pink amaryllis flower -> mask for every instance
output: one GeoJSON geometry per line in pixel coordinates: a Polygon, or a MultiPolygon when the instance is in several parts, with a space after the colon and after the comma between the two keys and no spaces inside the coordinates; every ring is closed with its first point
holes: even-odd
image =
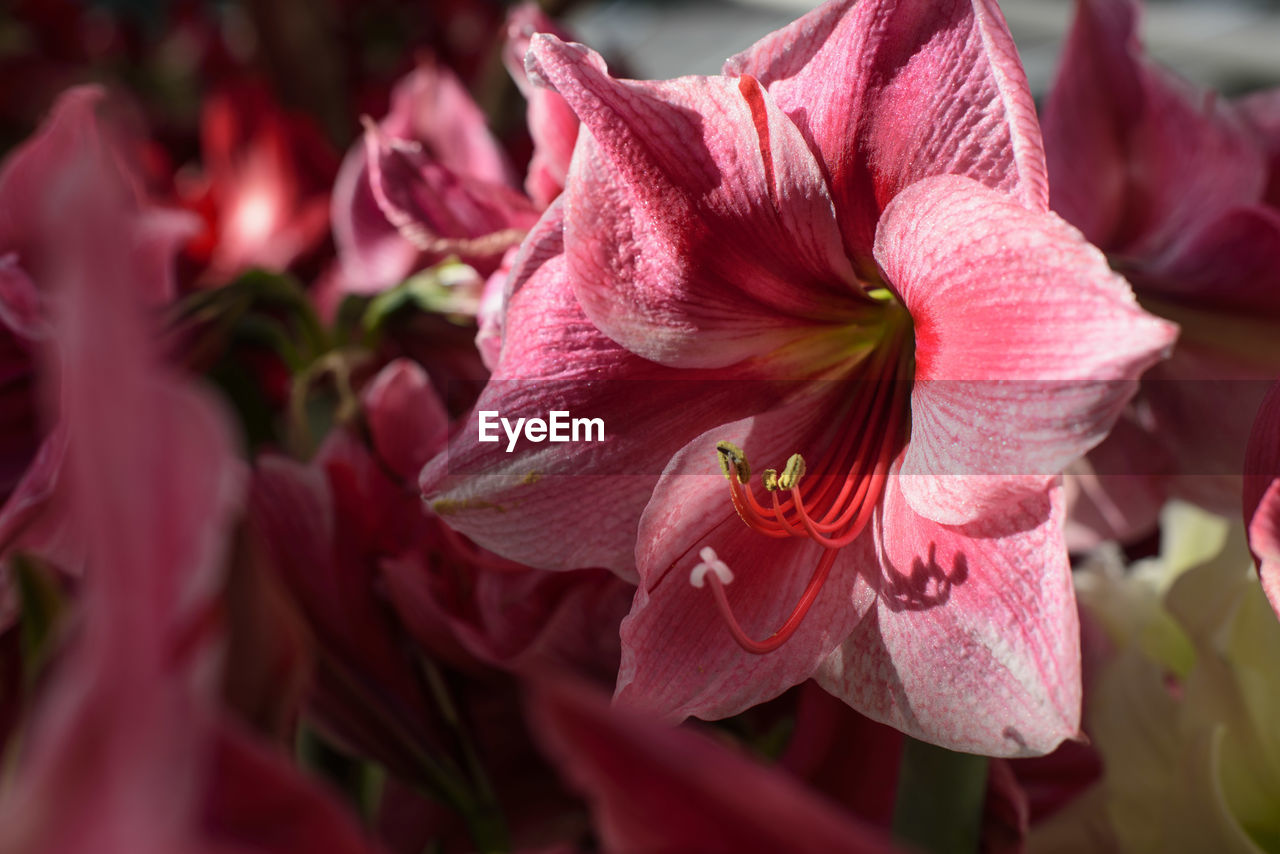
{"type": "Polygon", "coordinates": [[[1139,4],[1134,0],[1079,0],[1061,66],[1044,112],[1044,135],[1052,186],[1051,207],[1106,253],[1112,266],[1126,276],[1143,306],[1182,325],[1182,335],[1170,359],[1147,372],[1138,395],[1110,438],[1089,455],[1081,495],[1071,508],[1084,547],[1099,539],[1133,540],[1152,528],[1164,500],[1172,493],[1233,516],[1239,508],[1238,474],[1254,413],[1268,384],[1280,370],[1280,352],[1275,345],[1280,324],[1280,208],[1268,189],[1267,128],[1274,125],[1275,101],[1264,96],[1237,103],[1193,86],[1145,58],[1138,37],[1139,4]]]}
{"type": "Polygon", "coordinates": [[[508,247],[516,245],[537,216],[530,202],[516,189],[513,169],[486,125],[483,113],[450,69],[427,58],[393,90],[390,113],[376,125],[369,123],[363,140],[348,152],[335,183],[332,214],[335,240],[342,264],[344,290],[368,294],[395,285],[411,273],[455,253],[471,261],[499,258],[508,247]]]}
{"type": "Polygon", "coordinates": [[[1272,387],[1259,410],[1246,454],[1244,496],[1244,520],[1248,530],[1250,547],[1257,561],[1263,589],[1273,608],[1280,614],[1280,383],[1272,387]]]}
{"type": "Polygon", "coordinates": [[[1137,307],[1127,286],[1076,231],[1048,212],[1045,168],[1031,99],[1004,22],[990,2],[831,2],[729,61],[724,75],[645,83],[612,79],[595,53],[545,36],[533,39],[529,69],[564,97],[584,122],[565,192],[529,237],[511,278],[500,364],[477,407],[511,418],[557,410],[603,418],[606,442],[546,444],[511,455],[479,441],[477,415],[423,476],[424,491],[447,520],[494,550],[545,566],[606,565],[640,583],[623,639],[617,700],[672,716],[727,716],[815,675],[822,685],[874,719],[953,748],[997,754],[1044,752],[1078,730],[1078,642],[1056,471],[1100,440],[1146,368],[1168,348],[1175,332],[1137,307]],[[747,460],[777,468],[754,481],[747,460]]]}
{"type": "Polygon", "coordinates": [[[342,287],[354,293],[374,292],[398,283],[409,274],[455,253],[485,272],[519,243],[538,215],[562,190],[578,127],[577,118],[557,93],[530,85],[522,62],[531,38],[540,31],[566,35],[537,5],[527,2],[510,11],[502,59],[528,102],[528,126],[534,147],[523,194],[515,188],[514,171],[486,124],[484,114],[449,68],[427,58],[395,87],[390,113],[377,124],[367,123],[365,139],[347,155],[336,185],[333,209],[334,231],[342,262],[342,287]]]}

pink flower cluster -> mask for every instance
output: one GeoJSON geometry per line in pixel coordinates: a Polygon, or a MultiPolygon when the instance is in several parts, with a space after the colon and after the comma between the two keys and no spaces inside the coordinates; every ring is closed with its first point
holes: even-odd
{"type": "MultiPolygon", "coordinates": [[[[831,0],[725,62],[721,75],[629,80],[535,7],[433,2],[431,39],[406,27],[403,3],[311,9],[300,4],[224,4],[222,20],[194,3],[151,30],[69,4],[58,17],[21,3],[5,22],[30,36],[0,67],[39,93],[128,64],[187,97],[177,106],[100,85],[65,88],[32,133],[32,104],[0,93],[0,116],[26,132],[0,165],[0,501],[0,852],[763,851],[1018,850],[1056,815],[1093,815],[1114,848],[1134,838],[1103,802],[1127,777],[1113,745],[1123,707],[1109,688],[1134,636],[1159,626],[1170,665],[1159,702],[1174,708],[1201,689],[1187,649],[1207,649],[1214,625],[1280,640],[1231,603],[1258,585],[1192,572],[1210,595],[1098,610],[1091,602],[1100,563],[1121,567],[1177,539],[1170,502],[1190,502],[1244,529],[1218,562],[1257,563],[1261,593],[1280,612],[1280,132],[1277,91],[1230,100],[1193,87],[1142,54],[1136,0],[1078,0],[1057,78],[1039,113],[996,0],[831,0]],[[923,765],[982,755],[960,849],[916,828],[923,765]],[[373,20],[401,37],[396,72],[374,60],[373,20]],[[179,35],[191,62],[168,68],[179,35]]],[[[1280,778],[1280,766],[1241,758],[1248,775],[1211,777],[1233,831],[1261,846],[1280,825],[1252,796],[1280,778]]],[[[1280,670],[1241,678],[1241,708],[1280,710],[1280,670]]]]}

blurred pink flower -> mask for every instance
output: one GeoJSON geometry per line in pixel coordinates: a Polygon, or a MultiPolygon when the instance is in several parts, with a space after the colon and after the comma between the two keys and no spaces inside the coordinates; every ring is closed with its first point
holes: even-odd
{"type": "Polygon", "coordinates": [[[314,851],[307,841],[322,835],[331,851],[368,851],[353,821],[225,719],[219,711],[222,577],[232,528],[240,513],[245,476],[225,414],[210,396],[159,364],[145,297],[164,285],[158,261],[172,253],[155,252],[152,225],[88,115],[96,94],[83,91],[71,94],[50,137],[66,143],[57,151],[59,165],[25,210],[30,232],[21,257],[42,260],[39,276],[54,309],[48,346],[57,348],[56,400],[67,438],[62,477],[68,523],[83,542],[87,567],[76,605],[74,629],[34,700],[19,756],[13,758],[15,779],[0,803],[0,848],[6,851],[143,854],[178,851],[314,851]],[[261,803],[288,804],[292,811],[266,829],[254,813],[261,803]]]}
{"type": "MultiPolygon", "coordinates": [[[[396,492],[366,503],[381,508],[365,518],[380,519],[385,534],[377,538],[381,575],[394,610],[423,648],[448,655],[461,667],[473,669],[477,663],[532,675],[552,667],[612,685],[620,656],[616,629],[631,603],[633,588],[606,570],[586,568],[560,574],[534,569],[495,556],[456,535],[436,515],[425,512],[418,494],[410,486],[427,461],[444,448],[449,422],[423,369],[404,358],[387,365],[366,388],[363,397],[373,454],[363,466],[354,454],[347,455],[354,471],[347,490],[357,498],[377,495],[378,473],[390,471],[396,477],[396,492]],[[416,538],[398,547],[389,545],[392,537],[416,530],[416,538]]],[[[359,513],[347,512],[346,518],[361,518],[359,513]]]]}
{"type": "Polygon", "coordinates": [[[376,125],[368,125],[363,140],[348,152],[335,183],[332,213],[334,235],[342,265],[342,288],[353,293],[375,292],[399,283],[411,273],[457,253],[470,262],[496,258],[517,242],[537,217],[532,205],[515,187],[512,168],[486,125],[484,115],[451,71],[427,58],[394,89],[390,113],[376,125]]]}
{"type": "MultiPolygon", "coordinates": [[[[475,547],[425,510],[413,483],[424,462],[443,447],[450,421],[421,365],[398,358],[381,369],[363,388],[361,424],[336,430],[307,466],[272,454],[259,459],[252,494],[254,528],[265,543],[273,565],[302,611],[316,647],[317,666],[309,707],[313,721],[333,740],[388,767],[395,785],[430,791],[447,804],[452,792],[441,793],[429,768],[466,767],[450,727],[423,677],[424,663],[447,670],[453,702],[465,710],[464,727],[481,745],[514,845],[547,837],[547,828],[564,828],[580,810],[575,800],[553,783],[533,749],[514,701],[515,680],[501,678],[495,669],[531,676],[563,669],[610,689],[620,657],[617,626],[628,609],[634,588],[603,569],[553,573],[521,566],[475,547]]],[[[396,834],[420,840],[404,850],[421,850],[428,835],[449,851],[473,849],[458,816],[395,789],[383,806],[396,834]]],[[[461,813],[470,805],[451,803],[461,813]]]]}
{"type": "Polygon", "coordinates": [[[1078,647],[1056,472],[1100,440],[1136,386],[1136,376],[1169,348],[1174,330],[1137,309],[1128,287],[1075,231],[1050,213],[1035,113],[1006,26],[991,3],[829,3],[726,63],[727,76],[656,82],[615,81],[595,54],[544,35],[533,39],[529,71],[566,98],[584,124],[564,194],[526,241],[511,278],[500,365],[476,410],[589,412],[615,427],[611,443],[550,445],[510,456],[478,443],[476,416],[423,476],[424,491],[449,522],[494,550],[546,567],[603,564],[641,583],[624,635],[618,700],[675,717],[731,715],[811,676],[874,719],[956,749],[997,754],[1045,752],[1077,731],[1079,710],[1078,647]],[[760,491],[751,486],[747,456],[779,465],[760,491]]]}
{"type": "Polygon", "coordinates": [[[202,278],[218,285],[255,266],[281,272],[320,247],[328,232],[329,188],[337,169],[337,156],[317,128],[302,116],[286,113],[262,84],[248,81],[223,86],[208,96],[201,108],[201,170],[199,176],[179,176],[178,191],[185,205],[204,216],[206,229],[187,246],[196,262],[207,265],[202,278]]]}
{"type": "Polygon", "coordinates": [[[1140,392],[1110,438],[1088,456],[1087,476],[1072,509],[1077,544],[1085,547],[1101,539],[1133,540],[1154,527],[1159,508],[1172,492],[1234,516],[1239,498],[1237,478],[1252,418],[1267,384],[1280,370],[1280,209],[1266,196],[1269,165],[1258,135],[1274,110],[1262,99],[1246,110],[1191,85],[1144,58],[1138,36],[1139,4],[1134,0],[1080,0],[1057,79],[1044,111],[1044,130],[1054,209],[1106,253],[1112,266],[1128,278],[1144,307],[1181,324],[1183,331],[1171,358],[1146,372],[1140,392]]]}
{"type": "MultiPolygon", "coordinates": [[[[73,575],[79,573],[84,551],[83,537],[68,521],[65,490],[59,486],[68,433],[55,405],[47,408],[42,424],[40,394],[35,382],[39,349],[50,342],[50,281],[64,259],[65,250],[46,222],[31,212],[40,211],[53,187],[61,186],[62,176],[88,151],[120,188],[121,215],[132,217],[138,225],[130,259],[139,273],[131,284],[131,296],[153,306],[166,304],[176,291],[171,266],[177,246],[192,235],[196,224],[188,215],[148,203],[130,158],[139,148],[126,132],[119,105],[98,88],[81,87],[63,93],[39,131],[11,153],[0,169],[0,350],[5,381],[0,399],[4,427],[0,435],[0,492],[6,499],[0,510],[0,554],[20,548],[73,575]]],[[[0,593],[0,627],[13,617],[7,589],[0,593]]]]}
{"type": "Polygon", "coordinates": [[[1258,139],[1267,158],[1267,182],[1263,201],[1273,209],[1280,210],[1280,88],[1274,88],[1241,97],[1235,104],[1244,120],[1258,139]]]}
{"type": "Polygon", "coordinates": [[[523,192],[516,189],[512,168],[487,126],[484,115],[452,71],[427,58],[395,88],[390,113],[376,125],[368,122],[363,145],[356,145],[348,154],[336,185],[333,209],[334,232],[342,262],[342,289],[356,293],[374,292],[395,285],[413,272],[455,254],[485,273],[491,273],[505,253],[519,243],[541,211],[561,192],[577,132],[577,118],[558,94],[529,84],[522,61],[532,35],[540,32],[565,33],[533,3],[526,3],[510,11],[502,59],[528,102],[527,122],[535,146],[523,192]]]}
{"type": "Polygon", "coordinates": [[[472,672],[493,667],[534,673],[554,664],[611,684],[618,665],[617,627],[631,601],[632,587],[602,569],[553,574],[506,561],[475,547],[425,511],[413,483],[424,463],[444,446],[449,420],[423,368],[404,358],[388,363],[362,392],[367,444],[355,430],[336,430],[308,466],[272,454],[260,458],[253,488],[254,524],[278,573],[302,609],[320,654],[312,710],[328,731],[412,781],[422,770],[415,760],[440,750],[447,736],[431,698],[424,693],[417,662],[405,652],[405,632],[429,658],[472,672]]]}

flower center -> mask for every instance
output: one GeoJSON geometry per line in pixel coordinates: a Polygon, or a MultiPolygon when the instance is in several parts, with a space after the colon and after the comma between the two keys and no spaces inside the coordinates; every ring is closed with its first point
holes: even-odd
{"type": "Polygon", "coordinates": [[[730,497],[739,516],[755,532],[774,539],[810,539],[823,547],[823,553],[798,603],[782,626],[761,642],[750,637],[734,616],[724,588],[733,575],[713,553],[694,568],[698,586],[709,585],[719,610],[736,642],[746,651],[760,655],[777,649],[794,635],[823,587],[840,549],[854,542],[862,534],[882,496],[890,465],[906,443],[914,348],[909,315],[904,310],[890,314],[879,340],[854,366],[843,384],[849,389],[833,441],[811,464],[798,452],[789,457],[781,472],[770,468],[763,473],[760,490],[753,487],[747,453],[729,442],[719,442],[716,449],[730,488],[730,497]],[[707,570],[723,566],[725,573],[707,570]]]}

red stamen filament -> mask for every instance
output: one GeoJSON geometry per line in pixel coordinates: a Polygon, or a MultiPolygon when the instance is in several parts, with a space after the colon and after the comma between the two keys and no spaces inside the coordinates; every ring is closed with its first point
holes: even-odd
{"type": "Polygon", "coordinates": [[[888,469],[901,446],[906,383],[895,376],[903,352],[901,339],[876,351],[861,373],[862,378],[848,410],[861,420],[865,430],[845,430],[841,440],[823,454],[815,475],[779,479],[779,487],[771,490],[767,507],[741,479],[737,466],[727,467],[731,499],[738,514],[751,529],[770,538],[808,538],[823,546],[823,553],[801,597],[781,627],[762,641],[751,639],[733,614],[722,581],[714,572],[707,576],[718,609],[735,641],[748,653],[763,654],[777,650],[796,633],[827,580],[839,549],[854,542],[863,533],[882,494],[888,469]]]}
{"type": "Polygon", "coordinates": [[[824,553],[804,592],[790,615],[780,628],[763,641],[757,641],[748,636],[734,615],[727,599],[724,586],[718,576],[713,573],[708,574],[706,580],[710,587],[718,608],[734,640],[747,652],[760,655],[775,651],[794,635],[820,591],[833,565],[837,550],[828,548],[824,553]]]}

